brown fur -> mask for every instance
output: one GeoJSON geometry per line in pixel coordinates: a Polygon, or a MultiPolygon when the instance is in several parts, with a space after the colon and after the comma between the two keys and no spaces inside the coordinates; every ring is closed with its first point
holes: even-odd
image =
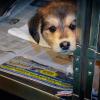
{"type": "Polygon", "coordinates": [[[76,13],[76,5],[75,2],[73,2],[73,0],[56,0],[56,1],[55,0],[48,5],[46,6],[41,8],[41,9],[39,9],[39,12],[44,15],[42,16],[55,15],[55,16],[58,16],[64,18],[66,14],[66,11],[69,14],[69,13],[76,13]],[[59,12],[59,13],[58,13],[59,12]],[[58,14],[59,14],[59,15],[58,14]]]}
{"type": "Polygon", "coordinates": [[[66,23],[66,19],[68,15],[75,16],[77,8],[76,5],[75,1],[77,0],[53,0],[53,1],[48,4],[49,5],[44,6],[39,9],[38,10],[36,14],[31,18],[28,24],[29,28],[29,31],[31,35],[38,44],[40,41],[39,33],[42,34],[42,35],[44,39],[48,44],[49,45],[53,48],[56,46],[56,42],[61,40],[62,42],[62,39],[66,39],[67,42],[67,38],[73,37],[76,38],[75,36],[76,32],[75,31],[77,30],[72,31],[69,27],[72,22],[69,23],[69,25],[67,21],[66,23]],[[55,26],[56,27],[56,31],[54,32],[49,31],[49,29],[51,26],[55,26]],[[55,21],[57,18],[58,24],[56,22],[52,22],[55,21]],[[54,18],[53,21],[50,19],[53,18],[54,18]],[[40,32],[38,31],[39,29],[40,31],[40,32]],[[56,23],[57,25],[54,24],[56,23]]]}

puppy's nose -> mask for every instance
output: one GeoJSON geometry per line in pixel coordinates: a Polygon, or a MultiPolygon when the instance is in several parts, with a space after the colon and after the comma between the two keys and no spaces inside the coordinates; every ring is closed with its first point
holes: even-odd
{"type": "Polygon", "coordinates": [[[60,48],[63,50],[68,50],[70,46],[70,42],[64,41],[60,43],[60,48]]]}

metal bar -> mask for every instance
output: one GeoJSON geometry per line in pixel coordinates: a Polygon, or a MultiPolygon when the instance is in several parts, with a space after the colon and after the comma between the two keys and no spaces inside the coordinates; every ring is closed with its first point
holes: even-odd
{"type": "MultiPolygon", "coordinates": [[[[73,93],[78,95],[79,94],[80,82],[80,76],[79,78],[80,74],[80,47],[78,45],[77,48],[75,52],[74,53],[74,59],[73,63],[74,67],[73,66],[74,73],[73,77],[74,76],[73,90],[73,93]]],[[[73,98],[73,100],[74,100],[74,99],[73,98]]]]}
{"type": "MultiPolygon", "coordinates": [[[[99,57],[100,55],[100,15],[99,18],[99,26],[98,39],[97,48],[97,52],[99,52],[99,57]]],[[[99,9],[99,16],[100,14],[100,7],[99,9]]],[[[100,3],[99,2],[99,4],[100,4],[100,3]]]]}
{"type": "MultiPolygon", "coordinates": [[[[74,53],[74,59],[73,64],[74,68],[73,66],[74,73],[73,77],[74,76],[73,90],[73,93],[74,95],[75,93],[75,97],[73,94],[73,96],[72,100],[75,100],[73,99],[78,100],[79,100],[79,96],[80,86],[80,51],[81,53],[80,49],[81,49],[78,45],[77,48],[74,53]],[[76,97],[76,95],[77,95],[77,96],[76,97]]],[[[80,15],[82,14],[81,11],[81,9],[82,11],[84,7],[83,7],[82,2],[80,6],[80,4],[81,0],[77,0],[77,5],[78,3],[79,8],[77,12],[77,27],[81,29],[80,35],[81,33],[80,37],[80,41],[82,37],[82,33],[81,35],[83,29],[81,28],[83,24],[82,25],[84,17],[80,15]],[[80,16],[81,16],[81,17],[80,18],[80,16]]],[[[81,44],[81,41],[78,42],[81,44]]],[[[83,13],[84,13],[84,12],[83,11],[83,13]]]]}
{"type": "Polygon", "coordinates": [[[100,60],[100,53],[95,53],[97,54],[96,57],[97,60],[100,60]]]}
{"type": "MultiPolygon", "coordinates": [[[[100,54],[100,35],[99,33],[98,39],[97,50],[100,54]]],[[[99,27],[100,27],[100,26],[99,25],[99,27]]],[[[100,31],[99,32],[100,34],[100,31]]]]}
{"type": "MultiPolygon", "coordinates": [[[[87,55],[87,51],[89,40],[90,27],[91,23],[91,18],[92,8],[92,4],[91,0],[86,1],[88,0],[85,1],[85,0],[84,1],[83,5],[84,3],[85,7],[85,16],[84,14],[85,18],[84,21],[86,21],[82,24],[84,24],[83,29],[84,29],[83,32],[85,34],[83,34],[82,49],[81,48],[82,51],[80,59],[80,65],[81,63],[80,70],[81,74],[80,75],[81,79],[80,80],[80,95],[79,93],[80,100],[81,100],[86,97],[85,94],[86,96],[85,92],[86,94],[86,88],[87,74],[88,69],[87,68],[87,62],[88,64],[87,55]]],[[[90,99],[91,94],[89,93],[90,96],[89,97],[90,99]]]]}
{"type": "Polygon", "coordinates": [[[87,76],[86,87],[86,93],[85,91],[86,98],[91,98],[92,88],[93,78],[94,72],[94,68],[96,56],[96,54],[93,50],[89,49],[88,50],[88,54],[87,52],[88,59],[87,70],[87,74],[86,78],[87,76]]]}
{"type": "MultiPolygon", "coordinates": [[[[98,53],[99,52],[98,54],[97,52],[97,61],[98,59],[100,62],[100,16],[99,17],[99,31],[98,40],[97,47],[97,51],[98,53]]],[[[99,73],[99,91],[98,96],[98,100],[100,100],[100,71],[99,73]]],[[[100,14],[100,8],[99,10],[99,16],[100,14]]],[[[100,2],[99,3],[100,5],[100,2]]]]}
{"type": "Polygon", "coordinates": [[[79,93],[79,100],[83,100],[83,98],[86,98],[91,99],[92,85],[94,72],[94,68],[96,57],[97,54],[97,59],[100,59],[100,53],[98,53],[98,52],[100,48],[100,41],[99,42],[98,40],[100,40],[99,28],[100,27],[99,20],[99,15],[100,9],[99,9],[100,7],[99,6],[100,2],[97,2],[100,0],[87,0],[89,1],[85,0],[84,1],[79,0],[80,5],[79,10],[78,16],[77,18],[78,20],[77,25],[81,30],[80,35],[81,33],[81,43],[80,41],[81,48],[76,50],[75,52],[74,71],[74,79],[76,83],[74,83],[74,93],[77,94],[79,93]],[[80,54],[77,53],[79,50],[80,54]],[[98,44],[97,45],[97,40],[98,42],[98,44]],[[75,59],[79,58],[78,59],[78,60],[75,59]],[[99,33],[99,37],[98,35],[99,33]],[[98,49],[97,47],[98,46],[98,49]],[[76,78],[78,79],[75,79],[76,78]]]}
{"type": "Polygon", "coordinates": [[[100,36],[99,34],[100,30],[99,28],[100,26],[99,18],[100,20],[99,16],[100,12],[100,5],[99,7],[100,3],[100,2],[97,1],[99,0],[93,0],[92,14],[91,23],[91,30],[90,35],[89,48],[91,49],[88,49],[88,71],[87,78],[88,76],[86,86],[87,87],[86,90],[87,88],[86,93],[86,97],[88,97],[90,92],[92,92],[92,86],[94,71],[95,61],[100,59],[100,54],[98,53],[99,49],[98,47],[100,47],[100,43],[99,45],[100,42],[97,40],[100,40],[99,38],[100,36]]]}
{"type": "MultiPolygon", "coordinates": [[[[81,33],[80,31],[81,37],[80,37],[81,39],[80,44],[81,48],[79,48],[75,51],[74,55],[75,53],[74,66],[74,93],[78,95],[79,93],[79,100],[84,100],[82,99],[86,98],[86,85],[88,69],[87,64],[88,66],[88,55],[87,57],[88,49],[89,42],[90,30],[91,23],[92,7],[92,0],[78,0],[79,6],[79,10],[77,16],[78,14],[77,19],[77,27],[81,29],[81,33]],[[76,53],[79,52],[81,53],[76,53]]],[[[91,94],[90,90],[89,93],[89,99],[91,95],[91,94]]]]}
{"type": "MultiPolygon", "coordinates": [[[[81,30],[82,28],[81,35],[82,33],[81,38],[82,38],[81,43],[81,49],[80,64],[80,87],[79,96],[80,100],[84,100],[82,99],[86,98],[86,93],[85,95],[86,91],[87,75],[88,70],[87,67],[88,61],[87,54],[89,42],[89,38],[90,32],[91,22],[92,8],[92,0],[87,0],[89,1],[85,0],[81,0],[80,2],[81,10],[81,16],[79,17],[83,17],[81,20],[81,30]]],[[[88,97],[90,98],[91,97],[91,93],[87,93],[90,95],[88,97]]]]}
{"type": "Polygon", "coordinates": [[[89,47],[97,51],[97,47],[98,39],[100,40],[98,37],[99,33],[99,26],[100,28],[99,24],[99,20],[100,8],[100,3],[97,2],[97,0],[93,0],[93,9],[92,13],[91,26],[91,31],[90,36],[89,47]]]}

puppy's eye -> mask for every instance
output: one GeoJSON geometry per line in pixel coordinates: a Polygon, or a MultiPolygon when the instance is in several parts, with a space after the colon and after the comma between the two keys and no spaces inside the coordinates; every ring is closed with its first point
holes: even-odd
{"type": "Polygon", "coordinates": [[[51,26],[49,29],[49,31],[53,33],[54,32],[56,31],[56,27],[55,26],[51,26]]]}
{"type": "Polygon", "coordinates": [[[76,25],[74,24],[70,24],[69,28],[72,30],[75,30],[76,29],[76,25]]]}
{"type": "Polygon", "coordinates": [[[74,20],[69,26],[69,27],[72,31],[76,29],[76,20],[74,20]]]}

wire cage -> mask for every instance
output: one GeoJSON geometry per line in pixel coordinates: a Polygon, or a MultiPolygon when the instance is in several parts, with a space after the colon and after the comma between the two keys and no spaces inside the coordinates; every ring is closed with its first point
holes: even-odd
{"type": "MultiPolygon", "coordinates": [[[[99,26],[100,21],[98,20],[100,20],[99,16],[100,12],[100,4],[99,0],[78,0],[79,8],[79,10],[77,14],[77,25],[81,30],[80,34],[81,34],[80,38],[81,38],[80,46],[77,47],[77,49],[74,54],[75,54],[74,65],[74,93],[73,100],[80,100],[89,99],[100,100],[100,81],[99,84],[99,90],[98,97],[95,99],[93,98],[92,93],[92,87],[93,81],[94,69],[96,61],[100,62],[100,30],[99,31],[100,25],[99,26]]],[[[100,77],[100,72],[99,70],[99,76],[97,77],[100,77]]]]}

